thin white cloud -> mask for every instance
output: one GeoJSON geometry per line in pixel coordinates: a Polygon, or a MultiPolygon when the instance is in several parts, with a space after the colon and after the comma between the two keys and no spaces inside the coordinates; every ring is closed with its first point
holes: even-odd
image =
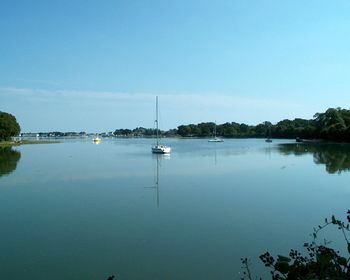
{"type": "MultiPolygon", "coordinates": [[[[0,87],[0,100],[4,100],[1,110],[7,110],[19,116],[25,130],[50,130],[52,126],[60,130],[70,129],[75,130],[85,129],[89,131],[112,130],[116,128],[133,128],[139,126],[149,127],[153,125],[155,93],[135,93],[104,91],[53,90],[34,88],[0,87]]],[[[311,118],[315,112],[322,111],[318,104],[299,99],[292,99],[281,96],[277,98],[257,97],[247,97],[237,94],[227,94],[210,92],[202,93],[164,92],[158,93],[160,104],[160,115],[163,129],[174,128],[181,124],[214,121],[218,123],[231,122],[243,122],[249,124],[256,124],[268,120],[274,122],[287,118],[311,118]]]]}
{"type": "MultiPolygon", "coordinates": [[[[44,101],[77,100],[94,101],[123,102],[121,101],[139,103],[150,102],[154,102],[155,94],[147,93],[132,93],[120,92],[98,91],[55,90],[37,89],[26,88],[6,87],[0,87],[0,96],[25,97],[35,98],[37,100],[44,101]]],[[[259,107],[264,108],[269,107],[284,106],[286,102],[285,98],[279,99],[263,98],[249,98],[240,96],[236,94],[231,94],[233,95],[211,92],[213,93],[165,93],[157,94],[162,102],[168,106],[166,107],[173,107],[180,108],[177,106],[186,107],[216,107],[220,108],[235,107],[249,106],[254,108],[259,107]]],[[[288,100],[288,107],[300,107],[300,103],[294,101],[288,100]]]]}
{"type": "Polygon", "coordinates": [[[40,84],[46,86],[60,86],[60,83],[56,81],[49,80],[35,79],[17,79],[16,81],[35,84],[40,84]]]}
{"type": "Polygon", "coordinates": [[[77,99],[81,100],[82,98],[92,100],[97,100],[104,101],[102,100],[113,101],[123,101],[138,100],[140,101],[151,100],[152,96],[148,94],[138,93],[134,94],[130,93],[118,92],[94,91],[87,91],[65,90],[51,90],[36,88],[28,88],[6,87],[0,87],[0,96],[5,96],[22,98],[29,97],[44,101],[59,101],[60,99],[71,100],[77,99]]]}

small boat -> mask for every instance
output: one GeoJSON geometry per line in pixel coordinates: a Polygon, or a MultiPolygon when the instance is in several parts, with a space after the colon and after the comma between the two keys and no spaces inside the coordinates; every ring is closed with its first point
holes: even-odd
{"type": "Polygon", "coordinates": [[[208,140],[208,142],[224,142],[224,140],[220,138],[216,137],[213,138],[208,140]]]}
{"type": "Polygon", "coordinates": [[[209,139],[208,142],[224,142],[224,140],[220,138],[219,139],[216,135],[216,121],[215,123],[213,135],[213,138],[209,139]]]}
{"type": "Polygon", "coordinates": [[[160,144],[159,130],[158,127],[158,96],[156,96],[156,118],[155,122],[156,126],[156,143],[153,147],[152,145],[152,153],[159,154],[170,154],[171,152],[171,147],[165,146],[167,145],[160,144]]]}
{"type": "Polygon", "coordinates": [[[272,142],[272,140],[271,136],[272,138],[271,133],[271,127],[268,127],[268,131],[266,140],[264,141],[270,143],[272,142]]]}
{"type": "Polygon", "coordinates": [[[100,137],[97,136],[93,138],[93,142],[95,143],[99,143],[103,141],[102,140],[100,137]]]}
{"type": "Polygon", "coordinates": [[[171,152],[171,147],[165,146],[166,145],[157,144],[156,145],[152,147],[152,151],[153,153],[162,154],[170,154],[171,152]]]}
{"type": "Polygon", "coordinates": [[[303,142],[303,139],[302,139],[298,137],[296,137],[296,142],[300,143],[303,142]]]}

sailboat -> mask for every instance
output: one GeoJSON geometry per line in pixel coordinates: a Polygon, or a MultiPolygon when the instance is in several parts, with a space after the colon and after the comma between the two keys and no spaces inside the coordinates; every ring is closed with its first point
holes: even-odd
{"type": "Polygon", "coordinates": [[[269,126],[268,131],[268,136],[266,140],[264,141],[270,143],[272,142],[271,133],[271,129],[269,126]]]}
{"type": "Polygon", "coordinates": [[[224,142],[224,140],[220,138],[219,139],[216,135],[216,123],[215,121],[213,136],[213,138],[209,139],[208,142],[224,142]]]}
{"type": "Polygon", "coordinates": [[[160,143],[159,131],[158,126],[158,96],[156,96],[156,118],[155,122],[156,126],[156,143],[153,147],[152,145],[152,153],[161,154],[170,154],[171,150],[171,147],[169,147],[160,143]]]}

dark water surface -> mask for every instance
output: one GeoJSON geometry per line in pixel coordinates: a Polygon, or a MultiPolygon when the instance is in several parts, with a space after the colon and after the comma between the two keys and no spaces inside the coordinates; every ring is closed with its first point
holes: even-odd
{"type": "MultiPolygon", "coordinates": [[[[267,250],[288,254],[290,248],[299,248],[305,241],[309,241],[312,228],[333,214],[343,218],[350,205],[350,150],[348,145],[317,145],[311,144],[293,145],[281,140],[267,143],[259,139],[227,140],[223,143],[210,143],[203,139],[193,140],[167,139],[173,150],[171,156],[154,156],[150,151],[152,141],[147,139],[119,139],[105,140],[99,145],[93,145],[90,139],[80,140],[66,140],[62,143],[46,145],[29,145],[8,149],[0,149],[0,279],[12,280],[27,279],[60,279],[105,280],[108,275],[115,274],[118,280],[211,279],[239,279],[240,257],[251,257],[253,264],[253,272],[265,275],[257,257],[267,250]]],[[[334,242],[338,242],[339,236],[331,235],[334,242]]]]}

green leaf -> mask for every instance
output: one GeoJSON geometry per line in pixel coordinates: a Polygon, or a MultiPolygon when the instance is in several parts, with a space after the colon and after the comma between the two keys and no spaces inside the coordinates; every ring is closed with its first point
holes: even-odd
{"type": "Polygon", "coordinates": [[[332,259],[332,255],[330,253],[326,252],[324,253],[322,253],[318,255],[318,259],[320,264],[322,265],[320,266],[328,265],[329,265],[329,264],[332,259]]]}
{"type": "Polygon", "coordinates": [[[275,265],[275,269],[283,274],[287,274],[289,272],[289,268],[290,268],[288,263],[286,262],[277,262],[275,265]]]}
{"type": "Polygon", "coordinates": [[[278,256],[278,260],[276,261],[281,262],[287,262],[287,263],[291,261],[291,258],[285,256],[279,255],[278,256]]]}
{"type": "Polygon", "coordinates": [[[338,259],[338,263],[343,266],[346,266],[347,264],[347,259],[343,257],[339,257],[338,259]]]}

